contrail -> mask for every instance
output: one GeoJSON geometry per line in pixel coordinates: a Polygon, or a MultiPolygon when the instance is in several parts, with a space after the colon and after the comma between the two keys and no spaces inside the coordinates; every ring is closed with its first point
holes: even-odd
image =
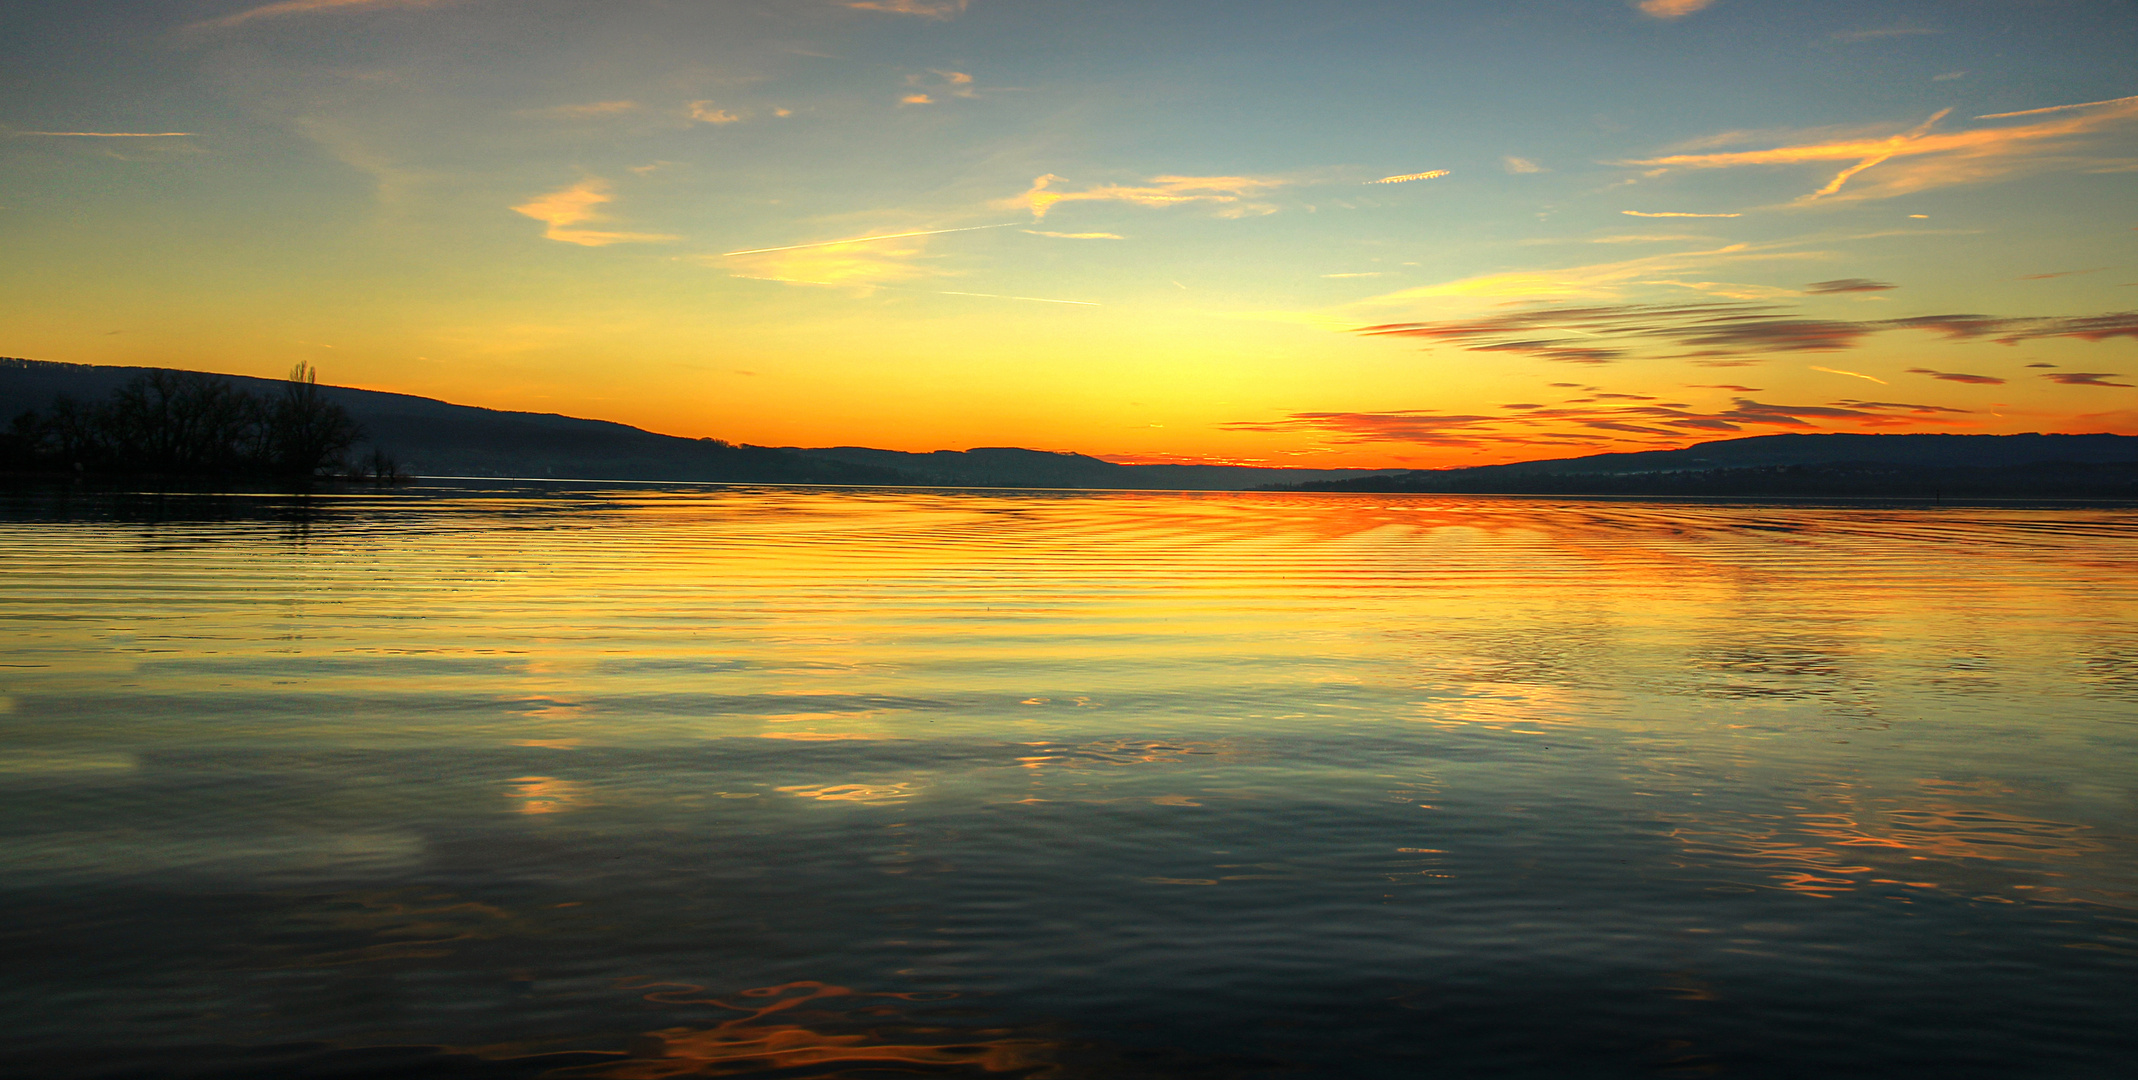
{"type": "Polygon", "coordinates": [[[948,291],[938,290],[940,295],[950,295],[995,298],[1085,306],[1102,306],[1093,302],[1089,302],[1042,298],[1025,297],[1002,294],[986,294],[970,292],[948,291]]]}
{"type": "Polygon", "coordinates": [[[2032,115],[2104,105],[2113,105],[2131,103],[2138,103],[2138,96],[2092,102],[2063,105],[2013,112],[1990,114],[1975,117],[1975,119],[2005,118],[2032,115]]]}
{"type": "Polygon", "coordinates": [[[1391,176],[1365,182],[1367,184],[1394,184],[1426,179],[1431,179],[1449,175],[1449,170],[1440,169],[1417,173],[1391,176]]]}
{"type": "Polygon", "coordinates": [[[1884,380],[1860,373],[1849,371],[1818,366],[1809,366],[1810,370],[1864,379],[1882,385],[1891,385],[1884,380]]]}
{"type": "Polygon", "coordinates": [[[822,247],[887,239],[981,230],[1010,226],[1021,223],[1002,223],[993,225],[875,235],[831,241],[755,249],[747,249],[722,253],[722,257],[749,254],[822,247]]]}

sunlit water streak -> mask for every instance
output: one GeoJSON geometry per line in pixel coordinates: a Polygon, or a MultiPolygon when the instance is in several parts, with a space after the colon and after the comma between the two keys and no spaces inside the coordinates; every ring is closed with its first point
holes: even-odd
{"type": "Polygon", "coordinates": [[[2138,933],[2133,748],[2138,742],[2138,518],[2122,509],[1812,507],[1366,496],[755,489],[497,488],[334,497],[13,497],[0,504],[0,915],[13,957],[7,1038],[46,1075],[794,1076],[2107,1075],[2124,1064],[2138,933]]]}

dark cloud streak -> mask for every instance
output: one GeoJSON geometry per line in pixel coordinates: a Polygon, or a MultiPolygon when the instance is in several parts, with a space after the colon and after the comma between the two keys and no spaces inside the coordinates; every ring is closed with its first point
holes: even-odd
{"type": "Polygon", "coordinates": [[[1779,305],[1733,303],[1695,303],[1668,305],[1611,305],[1530,309],[1461,320],[1376,324],[1351,331],[1363,336],[1420,338],[1470,351],[1521,354],[1557,363],[1608,364],[1661,344],[1690,350],[1677,356],[1705,366],[1739,366],[1745,357],[1788,352],[1821,352],[1850,350],[1872,335],[1895,330],[1917,330],[1959,341],[1988,339],[2008,346],[2031,340],[2065,337],[2097,342],[2116,337],[2138,338],[2138,311],[2059,317],[2011,317],[1958,313],[1871,320],[1809,319],[1779,305]]]}
{"type": "Polygon", "coordinates": [[[1804,287],[1806,292],[1814,295],[1871,292],[1884,291],[1898,289],[1897,285],[1860,278],[1846,278],[1812,283],[1804,287]]]}

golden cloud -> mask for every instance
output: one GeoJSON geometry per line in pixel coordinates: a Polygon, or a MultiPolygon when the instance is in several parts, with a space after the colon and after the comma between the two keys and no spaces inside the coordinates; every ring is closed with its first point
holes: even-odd
{"type": "Polygon", "coordinates": [[[905,80],[908,86],[926,88],[932,84],[937,91],[961,98],[975,98],[979,96],[974,77],[968,73],[932,68],[929,73],[909,75],[905,80]]]}
{"type": "Polygon", "coordinates": [[[1150,178],[1144,185],[1101,184],[1081,191],[1062,191],[1050,186],[1065,179],[1049,173],[1036,178],[1027,193],[995,204],[1007,208],[1028,208],[1036,219],[1042,219],[1059,203],[1081,201],[1114,201],[1149,207],[1165,207],[1194,203],[1218,204],[1220,217],[1241,217],[1275,213],[1276,206],[1244,200],[1255,194],[1288,185],[1286,180],[1250,177],[1193,177],[1164,175],[1150,178]]]}
{"type": "Polygon", "coordinates": [[[1760,261],[1822,259],[1822,253],[1788,250],[1785,242],[1756,245],[1740,243],[1712,249],[1668,253],[1619,261],[1548,270],[1500,272],[1404,290],[1362,300],[1358,307],[1377,308],[1409,305],[1425,299],[1462,298],[1497,300],[1561,300],[1618,298],[1628,287],[1661,284],[1695,288],[1678,278],[1688,272],[1760,261]]]}
{"type": "Polygon", "coordinates": [[[1951,110],[1942,111],[1907,131],[1884,137],[1845,136],[1751,151],[1679,154],[1618,162],[1624,166],[1661,169],[1716,169],[1839,161],[1851,162],[1822,187],[1796,200],[1802,204],[1838,195],[1861,174],[1878,166],[1874,181],[1853,185],[1840,199],[1886,198],[1940,187],[2050,171],[2104,172],[2138,170],[2138,159],[2097,157],[2086,154],[2086,137],[2129,125],[2138,118],[2138,96],[1984,116],[1975,120],[2048,117],[2026,123],[1943,133],[1931,131],[1951,110]]]}
{"type": "MultiPolygon", "coordinates": [[[[925,256],[926,238],[946,234],[1004,228],[1014,223],[878,234],[836,240],[732,251],[700,260],[706,264],[733,268],[737,277],[805,284],[861,287],[867,289],[921,277],[946,275],[950,272],[918,264],[914,261],[925,256]]],[[[993,295],[961,292],[955,295],[993,295]]],[[[1025,297],[1004,297],[1010,299],[1042,299],[1025,297]]],[[[1077,301],[1046,301],[1060,303],[1082,303],[1077,301]]]]}
{"type": "Polygon", "coordinates": [[[1416,173],[1389,176],[1365,182],[1369,184],[1377,184],[1381,185],[1405,183],[1420,180],[1439,178],[1449,175],[1451,171],[1444,169],[1440,169],[1416,173]]]}
{"type": "Polygon", "coordinates": [[[946,20],[966,10],[969,0],[853,0],[843,5],[852,9],[907,15],[937,20],[946,20]]]}
{"type": "Polygon", "coordinates": [[[306,14],[343,9],[366,8],[415,8],[432,6],[446,0],[283,0],[238,12],[227,16],[194,24],[198,28],[216,29],[233,27],[259,19],[306,14]]]}
{"type": "Polygon", "coordinates": [[[1685,17],[1709,6],[1714,0],[1640,0],[1637,6],[1641,12],[1655,18],[1669,20],[1685,17]]]}
{"type": "Polygon", "coordinates": [[[678,239],[674,235],[593,230],[576,228],[580,223],[604,221],[608,218],[593,208],[613,201],[609,183],[597,178],[590,178],[577,184],[542,195],[512,208],[515,212],[545,223],[545,238],[562,242],[595,247],[619,243],[662,242],[678,239]]]}
{"type": "Polygon", "coordinates": [[[946,271],[921,264],[931,232],[895,238],[873,238],[732,254],[714,257],[737,277],[805,284],[867,288],[920,278],[946,275],[946,271]]]}
{"type": "Polygon", "coordinates": [[[743,120],[740,115],[718,107],[711,100],[701,100],[688,103],[688,113],[690,119],[696,122],[718,125],[735,123],[743,120]]]}

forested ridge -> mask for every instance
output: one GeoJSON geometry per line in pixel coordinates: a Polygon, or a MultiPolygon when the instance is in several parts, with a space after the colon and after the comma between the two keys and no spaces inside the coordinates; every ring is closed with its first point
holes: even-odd
{"type": "Polygon", "coordinates": [[[375,450],[368,461],[350,463],[347,452],[365,435],[362,428],[345,408],[322,397],[315,368],[299,363],[275,394],[252,394],[224,375],[154,368],[137,375],[99,401],[82,401],[64,394],[53,399],[47,407],[18,412],[0,438],[0,462],[8,471],[240,476],[298,479],[355,472],[391,479],[398,470],[386,455],[375,450]]]}

